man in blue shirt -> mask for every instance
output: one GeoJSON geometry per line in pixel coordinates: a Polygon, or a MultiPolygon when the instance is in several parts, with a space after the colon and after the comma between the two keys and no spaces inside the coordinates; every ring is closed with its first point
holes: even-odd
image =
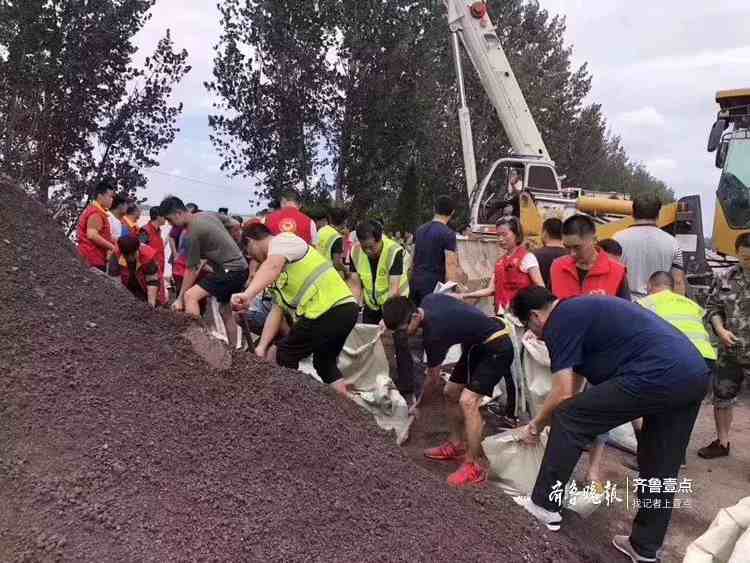
{"type": "Polygon", "coordinates": [[[492,396],[494,387],[504,377],[512,379],[510,368],[514,357],[514,349],[507,329],[501,321],[486,316],[481,311],[447,295],[431,294],[423,298],[419,309],[406,297],[393,297],[383,305],[383,320],[390,330],[404,330],[413,336],[421,326],[428,365],[428,378],[435,381],[439,376],[442,365],[450,348],[455,345],[462,345],[462,354],[444,390],[446,407],[451,430],[449,440],[443,444],[425,451],[425,457],[439,461],[462,461],[460,468],[448,477],[448,483],[458,488],[478,484],[487,479],[487,469],[481,445],[483,425],[480,407],[483,396],[492,396]]]}
{"type": "Polygon", "coordinates": [[[458,263],[456,233],[446,225],[453,216],[455,205],[449,196],[439,196],[436,202],[435,209],[435,215],[432,221],[423,225],[417,230],[415,238],[415,247],[411,285],[411,298],[419,306],[423,297],[433,292],[438,282],[455,281],[461,281],[462,273],[458,263]]]}
{"type": "MultiPolygon", "coordinates": [[[[583,449],[599,435],[639,417],[644,421],[639,443],[638,458],[641,479],[676,479],[685,450],[710,379],[707,365],[693,344],[672,325],[637,304],[611,297],[587,296],[560,302],[547,289],[537,287],[520,292],[511,306],[515,314],[533,333],[544,339],[550,353],[553,388],[540,412],[520,433],[526,443],[537,443],[541,430],[552,425],[546,451],[531,499],[521,502],[525,509],[553,530],[559,529],[561,500],[552,492],[569,481],[583,449]],[[592,384],[581,393],[585,380],[592,384]]],[[[636,515],[631,536],[615,536],[613,544],[635,562],[655,561],[670,522],[673,492],[651,493],[649,487],[640,487],[637,495],[643,506],[636,515]],[[652,508],[657,500],[661,509],[652,508]]]]}

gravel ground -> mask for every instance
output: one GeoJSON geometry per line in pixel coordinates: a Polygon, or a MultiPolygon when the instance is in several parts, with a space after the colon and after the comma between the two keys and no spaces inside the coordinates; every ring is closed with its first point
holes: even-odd
{"type": "Polygon", "coordinates": [[[5,561],[425,561],[476,561],[593,562],[602,558],[581,543],[545,533],[503,495],[450,490],[438,476],[412,462],[364,412],[299,373],[257,362],[251,355],[240,354],[223,363],[206,364],[184,336],[190,325],[165,311],[153,312],[104,278],[80,266],[76,253],[41,207],[14,188],[3,186],[0,228],[0,434],[0,560],[5,561]]]}

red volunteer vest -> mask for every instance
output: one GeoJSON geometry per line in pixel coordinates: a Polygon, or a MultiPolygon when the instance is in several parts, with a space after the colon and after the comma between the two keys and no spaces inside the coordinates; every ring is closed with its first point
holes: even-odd
{"type": "Polygon", "coordinates": [[[107,250],[97,245],[89,239],[87,233],[88,223],[92,216],[99,214],[103,224],[99,234],[105,239],[112,242],[111,230],[108,215],[99,207],[91,204],[84,212],[79,222],[78,231],[78,245],[79,253],[90,267],[104,268],[106,264],[107,250]]]}
{"type": "Polygon", "coordinates": [[[294,207],[290,207],[274,212],[268,216],[265,223],[274,236],[283,233],[291,233],[301,238],[310,245],[314,244],[311,237],[311,228],[314,221],[294,207]]]}
{"type": "Polygon", "coordinates": [[[521,271],[520,267],[524,257],[530,252],[523,246],[519,246],[512,254],[504,257],[496,263],[495,272],[495,307],[496,311],[501,306],[506,309],[518,293],[522,290],[530,287],[533,283],[529,275],[521,271]]]}
{"type": "Polygon", "coordinates": [[[163,275],[165,264],[165,255],[164,240],[161,235],[161,229],[154,227],[151,223],[147,223],[143,230],[146,234],[148,238],[148,246],[156,252],[156,258],[158,261],[161,275],[163,275]]]}
{"type": "Polygon", "coordinates": [[[627,275],[625,266],[611,259],[605,252],[599,251],[597,259],[584,281],[583,286],[581,284],[574,258],[570,256],[561,257],[554,261],[551,270],[551,279],[552,291],[557,298],[564,299],[587,295],[600,295],[617,296],[627,275]]]}
{"type": "MultiPolygon", "coordinates": [[[[136,271],[137,281],[145,293],[147,288],[143,267],[153,263],[158,263],[157,253],[149,246],[141,244],[139,250],[138,263],[136,271]]],[[[130,279],[130,268],[124,265],[121,269],[121,281],[125,287],[129,287],[130,279]]],[[[165,299],[160,287],[158,302],[165,303],[165,299]]]]}

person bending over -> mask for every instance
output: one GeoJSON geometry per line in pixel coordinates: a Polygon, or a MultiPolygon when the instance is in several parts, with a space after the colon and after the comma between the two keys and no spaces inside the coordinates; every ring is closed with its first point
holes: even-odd
{"type": "Polygon", "coordinates": [[[275,296],[275,305],[265,324],[280,322],[283,317],[282,309],[295,318],[289,333],[278,341],[275,352],[268,356],[264,347],[269,341],[263,338],[255,353],[276,361],[281,366],[297,370],[300,361],[312,355],[314,368],[324,383],[331,385],[340,393],[346,394],[346,386],[337,364],[338,357],[358,318],[358,307],[349,287],[332,265],[315,249],[298,236],[288,233],[273,236],[269,228],[258,222],[246,228],[244,233],[250,255],[260,264],[247,289],[232,296],[232,307],[237,312],[247,311],[258,296],[270,285],[275,296]]]}
{"type": "Polygon", "coordinates": [[[488,317],[474,307],[468,305],[453,297],[442,294],[431,294],[424,297],[418,309],[407,297],[392,297],[382,306],[385,325],[392,330],[402,329],[413,336],[421,326],[428,365],[428,378],[433,381],[439,378],[441,368],[450,347],[460,344],[463,351],[444,390],[451,432],[448,442],[425,451],[426,458],[442,461],[462,461],[461,467],[448,477],[448,483],[458,488],[478,484],[486,480],[488,469],[481,445],[483,424],[480,408],[483,396],[492,396],[494,388],[503,377],[512,377],[510,371],[514,356],[514,350],[507,326],[498,319],[488,317]]]}

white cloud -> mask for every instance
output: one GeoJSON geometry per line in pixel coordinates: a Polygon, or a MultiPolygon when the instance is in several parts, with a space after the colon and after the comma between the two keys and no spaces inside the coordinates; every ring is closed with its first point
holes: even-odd
{"type": "Polygon", "coordinates": [[[677,170],[679,164],[674,159],[668,158],[654,158],[645,162],[646,166],[652,174],[659,175],[677,170]]]}
{"type": "Polygon", "coordinates": [[[565,41],[573,47],[573,59],[578,64],[587,63],[593,78],[590,100],[601,104],[614,133],[620,135],[624,146],[632,158],[645,164],[653,174],[668,183],[679,196],[698,194],[702,196],[705,230],[711,231],[719,173],[706,149],[707,134],[718,109],[713,98],[717,90],[741,87],[747,85],[747,70],[750,66],[750,38],[747,34],[746,23],[750,18],[750,4],[745,0],[724,0],[720,2],[685,2],[681,0],[634,0],[626,3],[619,0],[600,0],[595,2],[576,0],[539,0],[543,8],[566,16],[568,28],[565,41]]]}
{"type": "Polygon", "coordinates": [[[659,127],[665,125],[665,117],[654,108],[649,106],[620,114],[615,117],[614,121],[619,124],[629,127],[659,127]]]}

